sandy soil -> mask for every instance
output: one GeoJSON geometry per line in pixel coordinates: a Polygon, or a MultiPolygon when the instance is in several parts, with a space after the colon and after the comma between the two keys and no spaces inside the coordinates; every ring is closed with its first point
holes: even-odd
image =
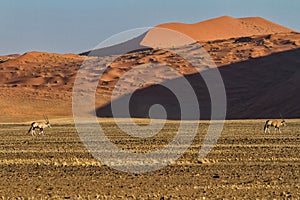
{"type": "MultiPolygon", "coordinates": [[[[131,174],[114,170],[100,163],[91,156],[80,140],[73,125],[69,123],[71,119],[62,119],[55,122],[52,129],[45,130],[45,135],[33,138],[27,134],[28,124],[0,124],[0,198],[5,199],[9,197],[27,198],[96,199],[118,199],[122,198],[133,199],[250,199],[298,199],[300,195],[300,182],[299,178],[300,162],[299,158],[300,146],[299,120],[287,120],[288,126],[284,128],[282,134],[264,134],[262,128],[265,120],[227,121],[220,137],[216,145],[206,158],[199,159],[198,154],[203,136],[207,128],[207,122],[202,121],[195,140],[188,150],[181,158],[171,165],[158,171],[141,174],[131,174]]],[[[123,136],[111,120],[103,119],[101,123],[110,139],[118,145],[129,151],[139,151],[156,149],[168,143],[175,133],[178,122],[170,120],[163,129],[162,134],[143,140],[123,136]]],[[[138,120],[139,124],[148,123],[144,120],[138,120]]]]}

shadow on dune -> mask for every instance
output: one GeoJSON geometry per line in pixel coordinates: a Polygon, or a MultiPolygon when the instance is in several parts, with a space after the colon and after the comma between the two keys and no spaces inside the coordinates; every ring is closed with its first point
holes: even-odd
{"type": "MultiPolygon", "coordinates": [[[[300,49],[277,53],[264,57],[252,59],[245,61],[221,67],[219,69],[223,79],[226,91],[227,99],[227,114],[226,119],[245,119],[268,118],[280,118],[280,113],[286,118],[300,118],[300,112],[300,49]]],[[[149,108],[155,104],[162,104],[166,110],[168,119],[181,119],[179,103],[173,93],[163,86],[155,85],[134,92],[131,98],[129,108],[131,117],[149,118],[149,108]]],[[[192,74],[184,77],[190,82],[197,96],[200,109],[200,119],[210,119],[211,111],[211,103],[209,93],[206,85],[200,74],[192,74]]],[[[111,104],[96,109],[97,117],[124,117],[122,114],[113,116],[111,110],[111,104]]],[[[114,103],[122,102],[122,98],[116,100],[114,103]]],[[[171,81],[176,83],[176,79],[171,81]]],[[[209,73],[205,71],[201,73],[209,73]]]]}
{"type": "Polygon", "coordinates": [[[98,57],[114,55],[121,55],[127,53],[131,53],[126,51],[129,50],[135,49],[136,51],[150,49],[152,48],[146,46],[140,45],[144,38],[147,33],[147,31],[139,36],[132,39],[119,44],[107,47],[97,49],[81,53],[81,54],[78,55],[91,56],[98,56],[98,57]]]}
{"type": "MultiPolygon", "coordinates": [[[[174,119],[172,120],[182,119],[181,116],[180,104],[173,92],[167,88],[163,86],[159,85],[153,85],[143,89],[137,90],[131,95],[129,106],[129,110],[131,117],[140,118],[149,118],[149,110],[152,105],[159,104],[163,106],[165,110],[167,115],[167,119],[174,119]]],[[[201,118],[209,118],[210,114],[210,99],[208,91],[204,81],[199,74],[194,74],[196,75],[186,76],[187,80],[193,85],[195,85],[195,89],[201,112],[201,118]],[[195,83],[196,80],[199,83],[195,83]]],[[[127,117],[121,112],[119,112],[112,116],[111,103],[105,106],[98,108],[96,112],[98,117],[127,117]]],[[[112,102],[117,105],[125,106],[122,97],[112,102]]],[[[183,119],[194,119],[192,112],[191,115],[186,115],[183,119]]],[[[158,115],[152,115],[151,118],[162,118],[158,115]]],[[[171,80],[172,84],[177,83],[178,80],[171,80]]],[[[188,96],[185,98],[189,98],[188,96]]]]}

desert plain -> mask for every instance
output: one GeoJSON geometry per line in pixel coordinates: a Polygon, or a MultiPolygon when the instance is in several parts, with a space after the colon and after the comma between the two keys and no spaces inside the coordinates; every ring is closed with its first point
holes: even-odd
{"type": "MultiPolygon", "coordinates": [[[[44,136],[34,138],[27,134],[28,124],[1,124],[0,138],[1,172],[0,177],[1,181],[0,192],[3,199],[11,198],[28,199],[45,199],[49,198],[60,199],[208,199],[298,199],[300,195],[299,166],[299,135],[300,120],[288,120],[288,126],[280,133],[264,134],[262,128],[264,120],[227,120],[217,144],[205,158],[199,158],[199,151],[209,122],[205,121],[201,122],[196,136],[193,143],[180,159],[168,166],[157,171],[144,173],[128,173],[115,170],[93,158],[81,141],[73,124],[58,120],[53,124],[53,128],[46,131],[44,136]]],[[[173,138],[179,121],[168,121],[161,133],[154,137],[146,139],[141,139],[124,136],[112,120],[106,119],[101,122],[107,134],[115,144],[131,152],[143,152],[155,150],[168,143],[173,138]]],[[[138,120],[141,125],[147,120],[138,120]]]]}

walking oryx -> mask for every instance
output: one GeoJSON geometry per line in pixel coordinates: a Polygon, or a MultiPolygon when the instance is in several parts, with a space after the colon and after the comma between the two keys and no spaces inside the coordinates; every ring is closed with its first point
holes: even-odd
{"type": "Polygon", "coordinates": [[[51,128],[51,127],[48,117],[44,115],[45,122],[32,122],[30,129],[28,131],[29,134],[31,131],[32,136],[34,136],[36,134],[35,129],[39,129],[40,132],[37,134],[43,134],[44,129],[48,127],[51,128]]]}
{"type": "Polygon", "coordinates": [[[273,126],[275,130],[274,129],[274,133],[276,133],[277,128],[280,134],[281,132],[280,127],[283,126],[283,127],[286,126],[286,123],[284,119],[281,120],[267,120],[264,126],[264,131],[266,134],[267,130],[269,134],[270,132],[270,128],[268,127],[272,126],[271,127],[273,126]]]}

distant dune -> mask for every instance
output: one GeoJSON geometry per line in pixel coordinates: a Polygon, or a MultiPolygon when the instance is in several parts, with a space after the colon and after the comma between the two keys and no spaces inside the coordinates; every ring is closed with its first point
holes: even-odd
{"type": "Polygon", "coordinates": [[[14,59],[20,56],[20,54],[10,54],[12,55],[8,55],[0,56],[0,63],[5,62],[9,60],[14,59]]]}
{"type": "MultiPolygon", "coordinates": [[[[280,113],[287,118],[300,118],[300,111],[299,100],[300,70],[299,66],[300,60],[300,34],[292,30],[258,17],[244,18],[234,18],[226,16],[193,24],[171,23],[156,26],[182,32],[192,38],[192,40],[175,40],[182,44],[187,41],[199,41],[219,68],[225,84],[228,104],[227,119],[252,118],[278,118],[280,113]]],[[[148,48],[165,44],[167,35],[162,35],[158,43],[155,28],[139,37],[118,45],[90,52],[86,52],[81,55],[71,54],[55,54],[43,52],[29,52],[23,55],[14,55],[0,56],[0,108],[1,112],[0,122],[27,121],[38,119],[44,114],[53,117],[67,117],[72,116],[72,91],[77,72],[84,60],[89,57],[91,63],[96,62],[98,58],[94,56],[106,56],[116,53],[125,53],[106,68],[105,72],[98,84],[98,88],[96,92],[96,108],[98,116],[105,117],[111,117],[110,105],[111,101],[110,96],[118,80],[130,70],[143,64],[157,63],[168,66],[179,72],[191,82],[198,96],[202,118],[209,118],[210,112],[210,100],[203,80],[195,74],[195,70],[192,65],[181,57],[163,49],[148,48]],[[125,49],[133,49],[138,48],[134,51],[126,53],[125,49]]],[[[135,93],[131,108],[131,115],[137,117],[148,117],[148,108],[155,103],[162,103],[168,109],[168,118],[179,119],[180,115],[176,100],[172,94],[156,85],[145,84],[135,93]]],[[[149,72],[163,80],[174,81],[166,70],[155,70],[142,74],[146,77],[149,72]]],[[[194,43],[190,43],[182,50],[187,56],[199,53],[199,46],[194,43]]],[[[124,86],[128,92],[135,86],[136,76],[126,78],[124,86]]],[[[99,79],[99,70],[91,70],[90,76],[99,79]]],[[[204,72],[210,69],[204,61],[200,69],[204,72]]]]}
{"type": "Polygon", "coordinates": [[[228,16],[224,16],[192,24],[178,23],[168,23],[159,25],[152,28],[150,30],[139,36],[123,43],[100,49],[96,49],[92,51],[83,52],[81,55],[102,56],[127,53],[133,51],[152,48],[171,48],[173,47],[187,45],[197,41],[203,44],[208,41],[212,41],[250,36],[295,32],[293,30],[274,23],[265,19],[259,17],[235,18],[228,16]]]}
{"type": "Polygon", "coordinates": [[[211,41],[215,40],[242,37],[248,36],[269,34],[280,33],[284,33],[293,32],[293,30],[279,25],[267,20],[260,17],[235,18],[228,16],[224,16],[212,19],[193,24],[175,23],[168,23],[159,25],[156,27],[160,27],[174,30],[185,34],[191,37],[197,41],[211,41]]]}

